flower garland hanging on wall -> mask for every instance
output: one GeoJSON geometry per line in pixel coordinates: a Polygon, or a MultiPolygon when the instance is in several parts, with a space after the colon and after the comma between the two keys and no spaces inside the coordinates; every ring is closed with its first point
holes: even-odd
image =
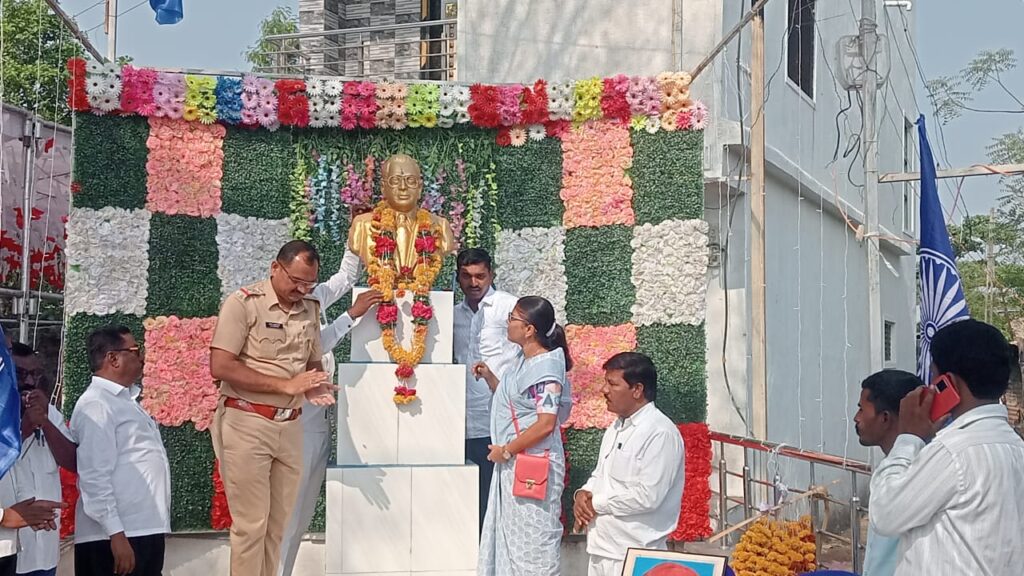
{"type": "Polygon", "coordinates": [[[397,263],[396,212],[382,201],[373,210],[374,232],[374,259],[368,263],[369,286],[381,293],[382,300],[378,307],[376,317],[381,329],[383,346],[392,360],[399,365],[395,372],[401,383],[394,390],[393,401],[400,405],[408,404],[417,400],[415,387],[406,386],[426,351],[426,339],[429,322],[434,315],[429,294],[434,281],[441,268],[443,257],[439,252],[438,238],[440,233],[427,210],[419,209],[416,216],[417,230],[415,242],[417,260],[413,269],[401,268],[397,263]],[[412,310],[414,329],[412,348],[408,350],[395,338],[395,329],[400,315],[395,298],[404,296],[406,290],[413,290],[413,303],[412,310]]]}

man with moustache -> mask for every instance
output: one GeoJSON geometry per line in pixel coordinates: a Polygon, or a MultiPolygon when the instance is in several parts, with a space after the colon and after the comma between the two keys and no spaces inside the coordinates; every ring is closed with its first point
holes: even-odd
{"type": "MultiPolygon", "coordinates": [[[[861,394],[854,423],[861,445],[870,447],[877,446],[888,456],[899,434],[899,417],[900,403],[905,396],[923,384],[916,375],[903,371],[890,369],[873,374],[863,381],[861,394]]],[[[879,535],[869,523],[866,551],[862,576],[894,576],[896,567],[899,539],[879,535]]],[[[869,510],[869,520],[874,508],[872,506],[869,510]]]]}
{"type": "Polygon", "coordinates": [[[606,380],[603,390],[610,411],[619,417],[604,433],[597,466],[590,478],[573,498],[576,529],[587,527],[587,551],[590,556],[588,576],[619,576],[622,572],[627,548],[667,549],[667,538],[677,526],[684,486],[684,446],[681,435],[675,424],[654,405],[657,394],[657,371],[650,358],[640,353],[624,352],[611,357],[603,366],[606,380]]]}

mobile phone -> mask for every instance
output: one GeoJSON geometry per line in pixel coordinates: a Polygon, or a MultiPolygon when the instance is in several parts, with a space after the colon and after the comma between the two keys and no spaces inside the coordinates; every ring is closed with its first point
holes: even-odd
{"type": "Polygon", "coordinates": [[[934,423],[943,418],[947,415],[960,403],[961,399],[955,388],[952,384],[951,377],[947,374],[943,374],[936,379],[931,385],[930,390],[934,397],[930,412],[930,418],[934,423]]]}

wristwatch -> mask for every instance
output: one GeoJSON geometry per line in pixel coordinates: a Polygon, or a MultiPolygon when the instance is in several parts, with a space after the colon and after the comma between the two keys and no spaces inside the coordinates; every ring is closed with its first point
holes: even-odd
{"type": "Polygon", "coordinates": [[[511,460],[513,455],[508,451],[507,446],[502,446],[502,456],[507,462],[507,460],[511,460]]]}

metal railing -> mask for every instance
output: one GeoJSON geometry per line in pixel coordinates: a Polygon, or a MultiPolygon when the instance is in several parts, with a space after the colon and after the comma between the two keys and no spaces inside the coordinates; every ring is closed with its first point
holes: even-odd
{"type": "MultiPolygon", "coordinates": [[[[793,460],[807,464],[809,481],[806,490],[816,489],[821,468],[834,470],[847,479],[849,486],[849,499],[844,501],[832,497],[827,492],[810,500],[812,523],[815,531],[816,557],[820,567],[823,542],[826,538],[849,547],[854,572],[859,573],[862,566],[862,555],[865,547],[861,542],[860,528],[862,519],[869,509],[862,504],[859,494],[859,476],[871,477],[872,469],[869,464],[840,457],[739,436],[715,432],[711,432],[711,442],[717,445],[718,462],[713,467],[718,473],[718,490],[712,494],[717,499],[718,509],[712,516],[718,523],[719,533],[737,524],[729,521],[729,508],[741,507],[744,520],[754,516],[758,509],[753,501],[756,490],[772,491],[774,499],[773,505],[777,504],[782,496],[780,488],[781,479],[776,472],[769,480],[767,468],[761,475],[761,467],[751,465],[755,453],[769,454],[773,457],[793,460]],[[827,523],[823,517],[822,505],[828,502],[847,509],[850,524],[849,537],[825,529],[827,523]],[[726,454],[726,446],[742,449],[742,470],[729,469],[726,454]],[[728,487],[730,477],[742,481],[742,497],[730,495],[728,487]]],[[[727,539],[722,539],[723,548],[728,547],[727,539]]]]}
{"type": "Polygon", "coordinates": [[[254,72],[269,75],[326,75],[357,79],[389,79],[446,81],[457,80],[457,19],[445,19],[411,23],[383,25],[325,31],[272,35],[265,38],[271,48],[259,54],[260,63],[254,67],[254,72]]]}

